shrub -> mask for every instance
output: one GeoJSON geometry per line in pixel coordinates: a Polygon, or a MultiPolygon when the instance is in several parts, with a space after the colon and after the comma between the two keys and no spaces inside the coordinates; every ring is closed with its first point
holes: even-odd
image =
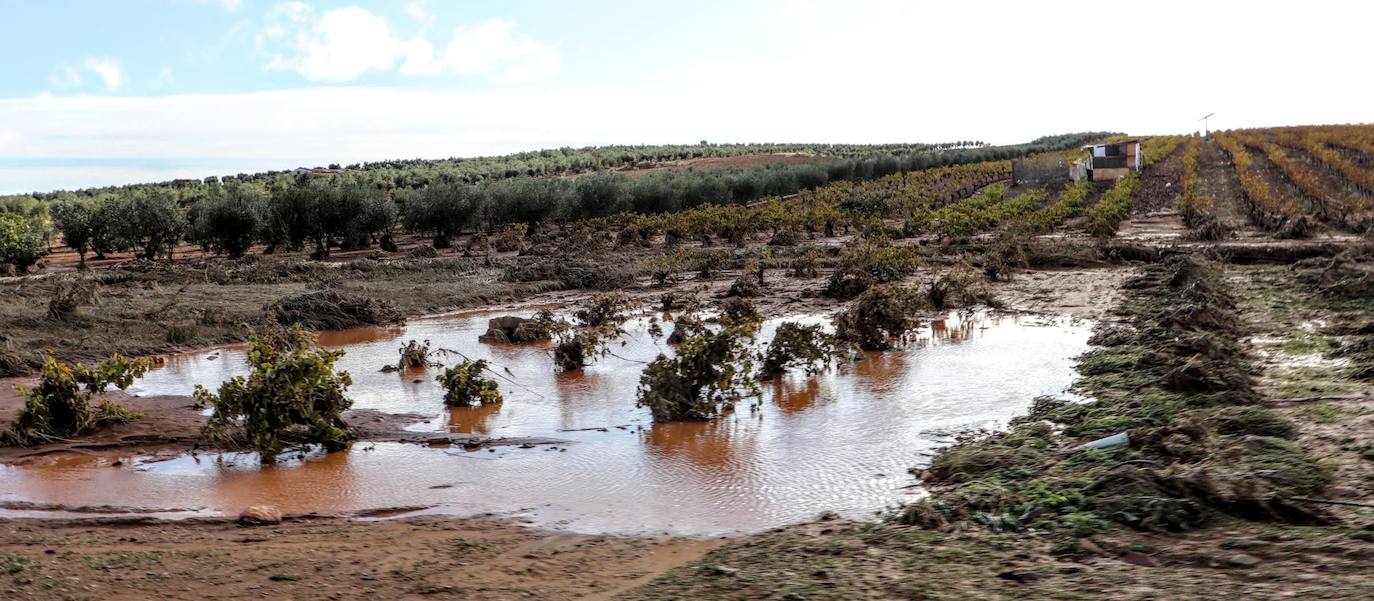
{"type": "Polygon", "coordinates": [[[655,422],[709,419],[732,407],[748,393],[757,393],[757,385],[753,377],[753,358],[748,345],[753,340],[758,321],[731,319],[727,316],[722,319],[722,327],[713,332],[703,329],[686,337],[673,358],[661,354],[642,372],[636,405],[649,408],[655,422]]]}
{"type": "Polygon", "coordinates": [[[481,374],[488,369],[486,360],[479,359],[474,361],[466,360],[437,374],[436,379],[445,389],[444,404],[451,406],[493,405],[502,403],[503,399],[495,381],[481,374]]]}
{"type": "Polygon", "coordinates": [[[40,381],[35,387],[21,391],[26,402],[8,432],[0,437],[6,445],[31,446],[56,440],[83,435],[107,423],[125,422],[139,417],[120,405],[105,401],[93,408],[91,402],[94,396],[101,394],[110,386],[125,390],[151,367],[151,362],[144,360],[132,360],[120,355],[115,355],[92,368],[68,365],[47,354],[44,359],[40,381]]]}
{"type": "Polygon", "coordinates": [[[811,278],[818,277],[819,273],[819,260],[823,253],[813,249],[798,257],[793,261],[790,272],[791,277],[798,278],[811,278]]]}
{"type": "Polygon", "coordinates": [[[918,251],[910,248],[892,246],[879,241],[875,242],[864,242],[847,250],[840,260],[839,265],[832,274],[824,292],[829,297],[842,299],[853,298],[874,285],[898,281],[915,271],[920,263],[918,251]]]}
{"type": "Polygon", "coordinates": [[[252,370],[247,377],[238,376],[220,385],[217,394],[197,385],[195,397],[214,408],[206,432],[215,438],[228,439],[236,431],[241,429],[251,447],[259,452],[263,463],[273,463],[282,449],[282,438],[287,431],[301,427],[308,429],[304,440],[321,445],[329,452],[344,450],[353,435],[341,416],[353,403],[344,395],[352,382],[348,372],[336,372],[334,366],[343,351],[330,351],[318,348],[315,339],[297,324],[289,327],[270,322],[249,336],[247,360],[252,370]]]}
{"type": "Polygon", "coordinates": [[[599,294],[591,298],[586,306],[575,311],[574,316],[579,326],[596,328],[611,323],[617,323],[626,319],[625,313],[631,306],[629,299],[617,291],[599,294]]]}
{"type": "Polygon", "coordinates": [[[766,350],[759,357],[760,367],[759,374],[761,378],[782,374],[789,369],[802,366],[809,375],[819,372],[840,356],[840,346],[833,336],[826,333],[820,325],[802,325],[792,322],[783,322],[777,327],[774,336],[766,350]]]}
{"type": "Polygon", "coordinates": [[[983,277],[967,263],[961,260],[930,283],[927,292],[927,298],[932,308],[941,309],[952,306],[967,306],[981,303],[989,305],[996,303],[984,284],[983,277]]]}
{"type": "Polygon", "coordinates": [[[11,213],[0,213],[0,264],[13,265],[16,271],[22,274],[30,267],[35,264],[42,255],[42,232],[35,220],[11,213]]]}
{"type": "Polygon", "coordinates": [[[411,340],[398,348],[399,359],[396,365],[396,370],[421,369],[431,366],[429,358],[431,353],[429,340],[419,342],[411,340]]]}
{"type": "Polygon", "coordinates": [[[526,225],[522,223],[520,224],[513,224],[505,226],[496,232],[491,239],[491,247],[498,252],[509,252],[518,251],[523,248],[527,229],[526,225]]]}
{"type": "Polygon", "coordinates": [[[834,317],[836,337],[841,340],[853,343],[865,350],[887,350],[904,341],[906,337],[918,324],[917,313],[927,306],[924,297],[914,289],[894,284],[889,284],[869,289],[848,307],[834,317]]]}
{"type": "Polygon", "coordinates": [[[758,258],[750,261],[725,294],[730,297],[751,298],[761,296],[764,292],[764,284],[765,265],[758,258]]]}

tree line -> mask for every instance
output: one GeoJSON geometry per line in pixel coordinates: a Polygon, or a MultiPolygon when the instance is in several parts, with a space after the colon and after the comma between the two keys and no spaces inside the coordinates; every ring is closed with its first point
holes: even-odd
{"type": "Polygon", "coordinates": [[[542,223],[575,221],[626,213],[655,214],[676,212],[708,204],[746,204],[767,196],[783,196],[842,180],[864,180],[933,167],[1003,159],[1032,153],[1060,150],[1105,136],[1097,131],[1044,138],[1017,146],[959,148],[936,152],[834,158],[810,163],[713,170],[665,170],[633,176],[607,169],[573,177],[510,177],[479,182],[451,181],[406,188],[362,170],[326,176],[303,174],[261,182],[228,181],[190,187],[148,185],[109,189],[94,193],[57,193],[39,201],[24,197],[0,199],[0,208],[13,218],[0,224],[0,261],[24,270],[38,259],[30,252],[3,250],[12,246],[32,246],[34,241],[51,243],[53,231],[85,261],[88,254],[102,259],[111,252],[132,251],[144,259],[170,258],[176,245],[184,241],[230,257],[243,256],[253,244],[263,244],[267,252],[311,248],[313,258],[326,258],[332,248],[355,250],[379,245],[383,250],[396,250],[392,237],[398,230],[431,238],[435,247],[447,247],[462,232],[522,223],[531,232],[542,223]]]}

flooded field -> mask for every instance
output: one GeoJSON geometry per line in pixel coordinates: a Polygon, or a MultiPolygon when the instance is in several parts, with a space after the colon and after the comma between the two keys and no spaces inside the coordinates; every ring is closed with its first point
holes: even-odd
{"type": "MultiPolygon", "coordinates": [[[[288,513],[349,513],[401,506],[461,515],[492,513],[522,517],[538,525],[588,532],[707,535],[757,530],[809,519],[826,510],[859,517],[923,494],[907,471],[964,428],[995,427],[1025,410],[1035,395],[1061,393],[1074,381],[1073,358],[1086,349],[1091,324],[1062,318],[977,313],[955,314],[927,325],[916,343],[901,351],[870,353],[811,379],[799,375],[763,382],[761,403],[713,421],[656,424],[633,401],[643,363],[672,348],[648,335],[649,317],[629,321],[623,346],[580,373],[556,374],[545,347],[478,344],[490,314],[466,314],[414,321],[406,327],[325,333],[321,343],[347,352],[338,365],[352,374],[355,408],[427,416],[412,428],[426,431],[560,439],[560,444],[475,450],[360,441],[348,453],[284,457],[279,465],[262,467],[251,454],[203,454],[168,457],[68,457],[0,468],[0,501],[79,506],[116,506],[203,513],[234,512],[251,504],[273,504],[288,513]],[[492,362],[503,376],[504,405],[475,408],[444,408],[432,369],[386,374],[379,368],[396,361],[398,346],[411,338],[492,362]]],[[[242,348],[228,347],[174,358],[134,385],[134,394],[190,394],[197,383],[209,386],[247,372],[242,348]]],[[[759,341],[766,340],[781,319],[767,322],[759,341]]],[[[31,515],[39,512],[10,509],[0,515],[31,515]]],[[[826,322],[821,315],[791,319],[826,322]]]]}

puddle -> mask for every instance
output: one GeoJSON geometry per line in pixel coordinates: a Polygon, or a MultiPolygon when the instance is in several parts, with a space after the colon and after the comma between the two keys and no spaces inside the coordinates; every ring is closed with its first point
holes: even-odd
{"type": "MultiPolygon", "coordinates": [[[[251,504],[273,504],[288,513],[354,513],[393,507],[428,507],[427,512],[467,515],[489,513],[516,516],[537,525],[584,532],[707,535],[754,531],[810,519],[827,510],[858,518],[920,495],[906,469],[924,462],[959,429],[996,426],[1025,411],[1034,396],[1060,393],[1074,381],[1073,358],[1085,350],[1092,324],[1061,318],[974,313],[936,321],[925,328],[920,339],[905,350],[871,354],[810,379],[799,375],[763,383],[763,402],[756,413],[745,409],[715,421],[655,424],[633,404],[642,363],[672,349],[648,335],[648,317],[628,322],[625,344],[579,374],[556,374],[545,348],[476,343],[491,314],[468,314],[414,321],[404,327],[363,329],[322,335],[322,344],[348,351],[338,364],[353,375],[355,408],[433,416],[414,429],[500,436],[529,436],[564,439],[570,444],[474,451],[393,443],[358,443],[348,452],[308,455],[263,468],[250,453],[170,457],[66,457],[23,466],[0,466],[0,501],[75,506],[189,507],[231,513],[251,504]],[[511,381],[501,381],[504,405],[478,408],[445,408],[432,371],[382,373],[379,368],[397,359],[397,348],[408,339],[430,340],[434,346],[489,360],[511,381]]],[[[246,371],[243,348],[229,347],[173,358],[130,389],[141,394],[189,394],[197,383],[211,386],[246,371]]],[[[781,320],[769,320],[760,339],[765,341],[781,320]]],[[[820,316],[793,320],[825,322],[820,316]]]]}

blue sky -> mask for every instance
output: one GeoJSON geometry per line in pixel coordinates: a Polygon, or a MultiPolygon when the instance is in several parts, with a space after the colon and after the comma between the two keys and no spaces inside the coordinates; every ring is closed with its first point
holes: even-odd
{"type": "Polygon", "coordinates": [[[1357,3],[1248,3],[1243,14],[1226,6],[1166,1],[1135,5],[1066,3],[768,0],[725,2],[571,2],[123,0],[118,2],[0,0],[7,33],[0,38],[0,193],[58,189],[386,158],[469,156],[564,145],[714,141],[879,142],[973,139],[1012,143],[1045,134],[1103,128],[1143,134],[1193,132],[1198,115],[1215,111],[1214,127],[1370,121],[1371,78],[1359,77],[1370,10],[1357,3]],[[1108,54],[1126,58],[1103,65],[1093,64],[1108,54]],[[1097,100],[1104,89],[1117,95],[1111,103],[1097,100]]]}

